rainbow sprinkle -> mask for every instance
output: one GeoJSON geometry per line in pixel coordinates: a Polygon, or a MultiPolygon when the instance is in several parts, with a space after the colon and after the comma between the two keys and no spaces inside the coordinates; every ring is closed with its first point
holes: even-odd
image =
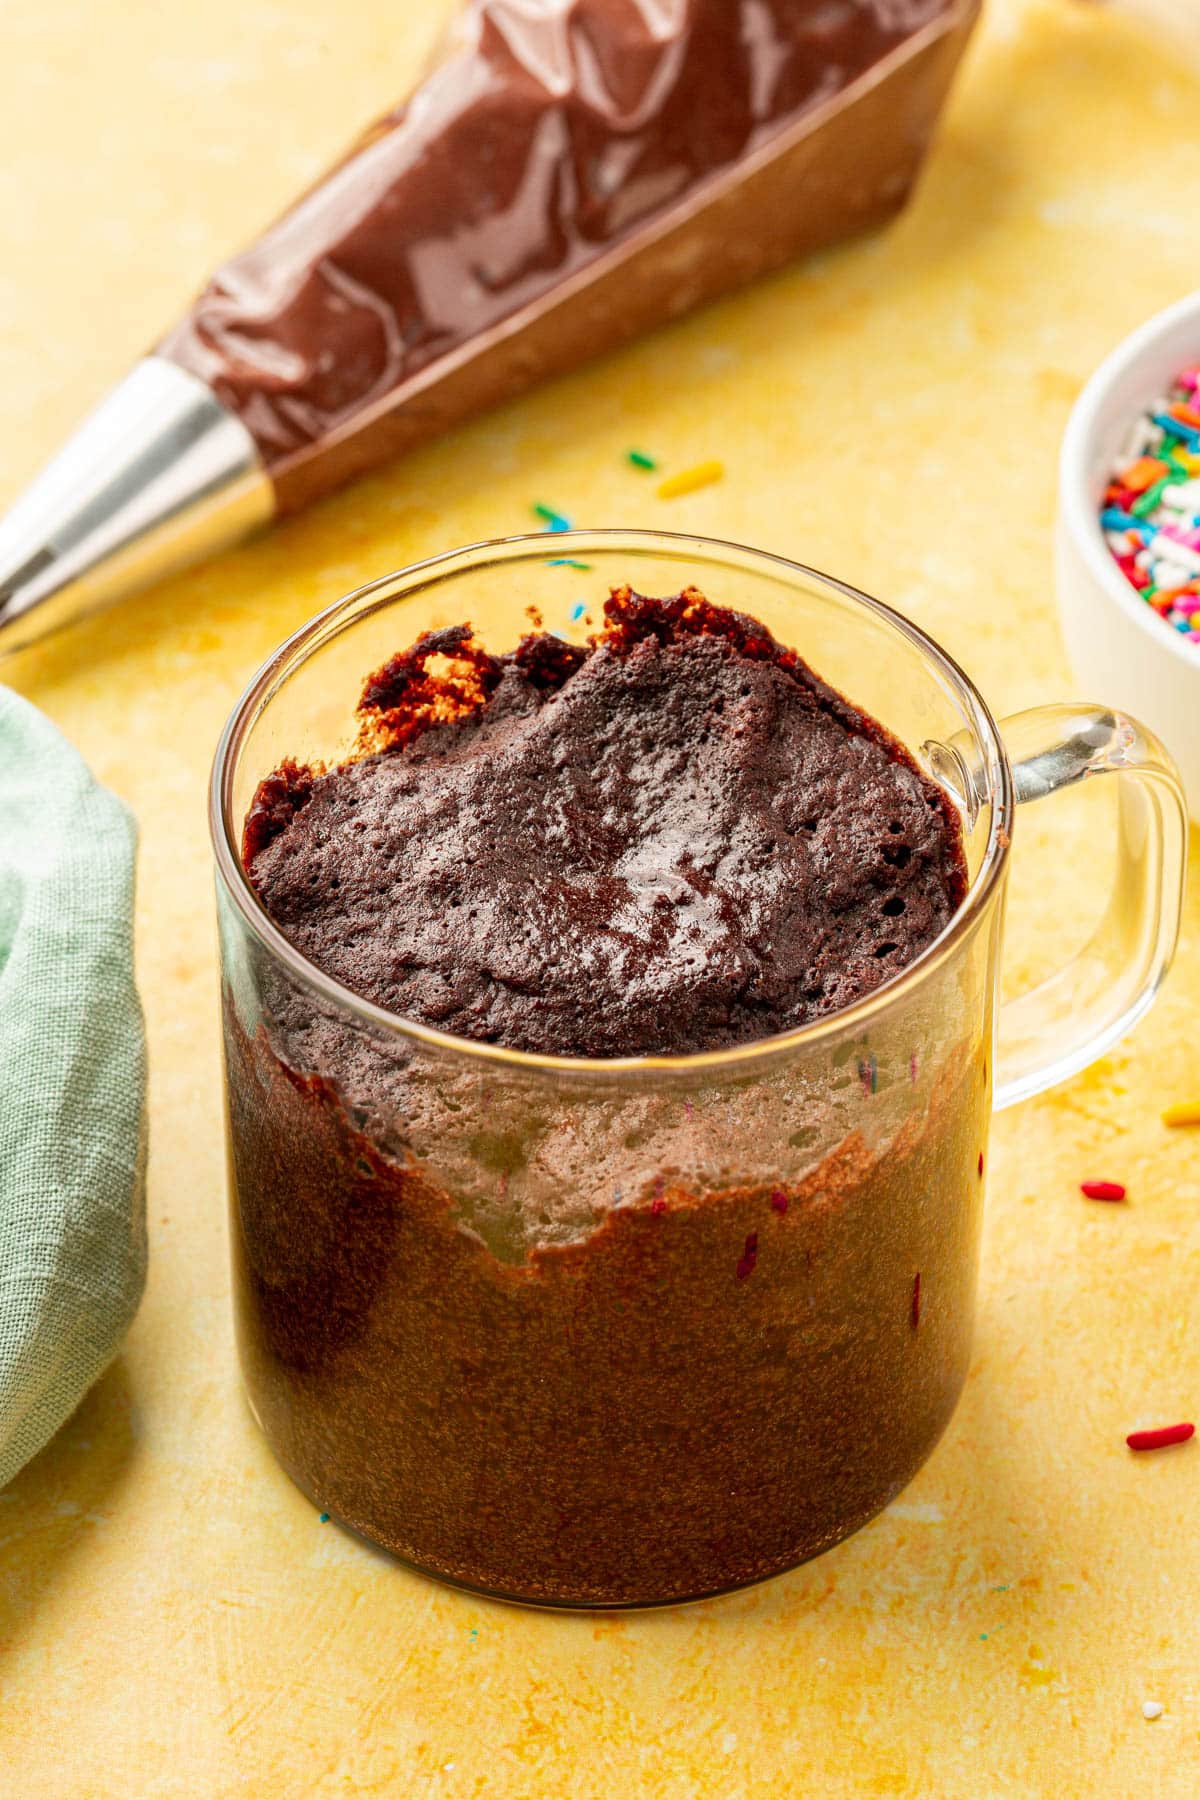
{"type": "Polygon", "coordinates": [[[657,492],[659,499],[671,499],[689,494],[722,479],[725,471],[723,463],[716,459],[710,459],[666,478],[658,484],[657,492]]]}
{"type": "Polygon", "coordinates": [[[1200,365],[1181,370],[1167,396],[1140,416],[1105,491],[1099,520],[1111,553],[1127,579],[1157,615],[1188,642],[1200,645],[1200,365]]]}
{"type": "Polygon", "coordinates": [[[544,522],[544,527],[548,532],[557,533],[565,532],[572,529],[571,522],[569,518],[543,503],[533,503],[532,510],[533,514],[544,522]]]}
{"type": "Polygon", "coordinates": [[[635,468],[642,471],[655,471],[658,466],[656,459],[642,451],[635,449],[631,449],[626,452],[626,460],[635,468]]]}

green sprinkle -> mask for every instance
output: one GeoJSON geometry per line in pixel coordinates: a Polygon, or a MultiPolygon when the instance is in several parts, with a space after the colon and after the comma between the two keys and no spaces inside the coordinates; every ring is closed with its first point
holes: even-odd
{"type": "Polygon", "coordinates": [[[1173,477],[1169,475],[1160,478],[1148,488],[1131,506],[1131,513],[1137,517],[1144,517],[1156,507],[1164,488],[1172,482],[1173,477]]]}
{"type": "Polygon", "coordinates": [[[980,1641],[986,1641],[988,1637],[988,1633],[983,1632],[979,1634],[980,1641]]]}
{"type": "Polygon", "coordinates": [[[532,508],[534,515],[544,521],[547,529],[552,532],[562,532],[571,530],[571,521],[565,516],[543,503],[535,503],[532,508]]]}
{"type": "Polygon", "coordinates": [[[634,467],[643,471],[654,471],[658,466],[656,459],[636,449],[630,449],[626,454],[627,461],[634,467]]]}
{"type": "Polygon", "coordinates": [[[547,566],[563,566],[578,570],[590,571],[592,564],[575,559],[561,558],[548,559],[547,566]]]}

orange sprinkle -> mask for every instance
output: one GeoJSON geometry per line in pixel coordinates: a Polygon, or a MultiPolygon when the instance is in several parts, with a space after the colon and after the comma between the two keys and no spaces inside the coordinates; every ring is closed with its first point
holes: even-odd
{"type": "Polygon", "coordinates": [[[1145,456],[1135,461],[1129,468],[1122,473],[1122,485],[1135,493],[1143,492],[1162,476],[1168,473],[1168,465],[1156,458],[1145,456]]]}
{"type": "Polygon", "coordinates": [[[1175,403],[1171,410],[1174,416],[1182,422],[1200,429],[1200,410],[1183,402],[1175,403]]]}

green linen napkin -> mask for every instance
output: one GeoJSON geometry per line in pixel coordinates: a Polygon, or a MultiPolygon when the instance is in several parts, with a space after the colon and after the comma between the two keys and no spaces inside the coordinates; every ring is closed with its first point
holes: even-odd
{"type": "Polygon", "coordinates": [[[133,977],[132,936],[135,825],[120,801],[97,784],[67,740],[26,701],[0,687],[0,1488],[50,1439],[113,1356],[139,1302],[145,1276],[144,1135],[145,1047],[141,1012],[133,977]]]}

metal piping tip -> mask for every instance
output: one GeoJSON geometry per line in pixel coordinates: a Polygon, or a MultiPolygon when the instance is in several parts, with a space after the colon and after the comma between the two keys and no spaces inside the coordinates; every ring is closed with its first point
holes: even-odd
{"type": "Polygon", "coordinates": [[[152,356],[141,361],[88,418],[0,522],[0,658],[193,561],[231,545],[275,516],[274,492],[250,433],[201,380],[164,358],[152,356]]]}

